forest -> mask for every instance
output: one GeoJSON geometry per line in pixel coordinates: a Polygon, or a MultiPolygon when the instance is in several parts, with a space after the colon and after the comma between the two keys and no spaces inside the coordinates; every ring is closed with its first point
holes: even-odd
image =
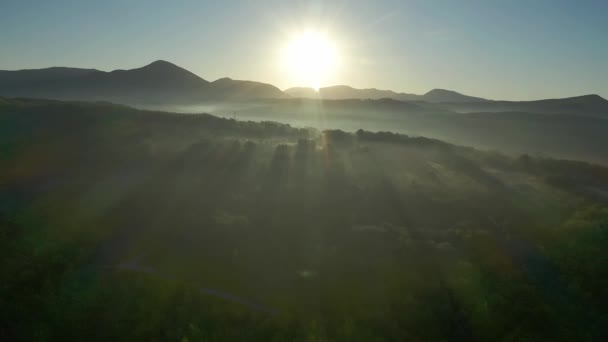
{"type": "Polygon", "coordinates": [[[181,114],[140,110],[112,104],[0,98],[0,341],[76,340],[81,341],[508,341],[603,341],[608,335],[608,167],[527,154],[515,156],[450,144],[439,140],[386,132],[301,129],[276,122],[241,121],[204,114],[181,114]]]}

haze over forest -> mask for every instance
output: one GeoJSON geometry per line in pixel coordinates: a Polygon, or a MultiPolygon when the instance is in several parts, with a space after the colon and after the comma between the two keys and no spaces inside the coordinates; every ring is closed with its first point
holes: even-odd
{"type": "Polygon", "coordinates": [[[606,2],[516,1],[493,3],[485,1],[232,1],[228,2],[137,0],[25,2],[8,0],[0,14],[0,341],[608,341],[608,58],[606,2]]]}
{"type": "Polygon", "coordinates": [[[130,105],[142,108],[189,113],[205,112],[225,117],[257,121],[277,121],[303,127],[342,129],[354,131],[360,128],[379,131],[389,131],[430,137],[484,149],[494,149],[513,154],[529,153],[604,163],[608,163],[608,156],[605,152],[608,137],[605,133],[608,116],[608,100],[594,94],[557,99],[541,99],[533,101],[506,101],[485,99],[442,89],[434,89],[422,95],[406,94],[374,89],[357,89],[347,86],[333,86],[315,90],[311,88],[292,88],[282,91],[273,85],[252,81],[243,81],[226,78],[210,81],[167,61],[158,60],[140,68],[107,72],[97,70],[64,67],[11,71],[0,71],[0,96],[9,96],[88,101],[104,101],[130,105]]]}

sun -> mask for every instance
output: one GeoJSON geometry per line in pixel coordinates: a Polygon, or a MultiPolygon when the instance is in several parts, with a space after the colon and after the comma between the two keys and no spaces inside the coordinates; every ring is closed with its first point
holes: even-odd
{"type": "Polygon", "coordinates": [[[287,72],[291,75],[292,79],[300,85],[311,87],[316,90],[331,78],[338,65],[338,55],[336,46],[326,34],[316,31],[309,30],[293,35],[284,49],[282,57],[283,61],[283,65],[287,72]]]}

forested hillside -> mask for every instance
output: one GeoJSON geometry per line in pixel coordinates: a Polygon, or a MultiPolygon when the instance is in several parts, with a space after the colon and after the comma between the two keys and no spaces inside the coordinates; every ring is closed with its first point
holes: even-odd
{"type": "Polygon", "coordinates": [[[221,341],[230,340],[293,341],[602,341],[608,334],[608,169],[590,164],[522,155],[517,158],[456,146],[436,140],[381,132],[318,131],[269,122],[256,123],[223,119],[206,114],[188,115],[138,110],[104,103],[93,104],[0,98],[0,341],[65,340],[221,341]]]}

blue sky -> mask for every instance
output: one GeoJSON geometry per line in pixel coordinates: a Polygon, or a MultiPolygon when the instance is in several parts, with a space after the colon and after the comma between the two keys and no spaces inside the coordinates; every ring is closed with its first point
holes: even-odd
{"type": "Polygon", "coordinates": [[[279,50],[293,32],[306,29],[325,30],[338,47],[341,58],[340,67],[326,84],[347,84],[357,87],[373,87],[413,93],[423,93],[434,88],[446,88],[477,96],[499,99],[530,99],[571,96],[595,93],[608,99],[608,1],[517,0],[423,1],[406,0],[366,1],[351,0],[313,1],[230,1],[106,0],[102,1],[68,0],[41,1],[21,0],[0,0],[0,68],[8,70],[54,66],[74,66],[107,70],[139,67],[158,59],[171,61],[209,80],[228,77],[273,83],[283,89],[296,85],[279,66],[279,50]]]}

